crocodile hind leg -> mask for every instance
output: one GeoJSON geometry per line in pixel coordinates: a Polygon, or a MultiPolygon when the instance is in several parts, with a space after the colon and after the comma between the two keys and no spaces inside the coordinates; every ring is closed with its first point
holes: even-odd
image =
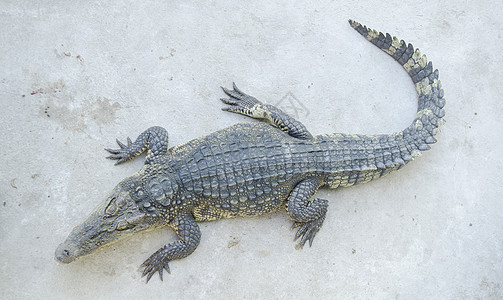
{"type": "Polygon", "coordinates": [[[156,272],[159,272],[160,279],[163,280],[163,268],[170,274],[170,270],[168,264],[171,260],[181,259],[193,253],[200,241],[201,233],[199,227],[191,215],[182,215],[174,218],[168,225],[173,228],[179,237],[179,240],[171,243],[161,248],[148,258],[140,267],[145,267],[142,276],[147,276],[147,283],[156,272]]]}
{"type": "Polygon", "coordinates": [[[290,136],[301,139],[311,139],[312,136],[303,124],[276,107],[268,104],[264,104],[255,98],[240,91],[233,82],[233,91],[222,87],[223,90],[230,98],[222,98],[221,101],[232,106],[224,108],[222,109],[226,111],[242,114],[257,119],[264,120],[272,125],[289,134],[290,136]]]}
{"type": "Polygon", "coordinates": [[[106,158],[117,160],[116,165],[132,159],[139,155],[145,151],[148,150],[145,162],[147,164],[153,161],[157,157],[166,153],[168,148],[168,133],[164,128],[157,126],[149,128],[139,135],[134,144],[128,136],[127,141],[127,145],[124,144],[117,139],[117,142],[120,148],[118,149],[109,149],[104,149],[112,154],[106,158]]]}
{"type": "Polygon", "coordinates": [[[321,227],[325,218],[328,206],[328,201],[324,199],[314,198],[313,197],[320,185],[320,179],[313,177],[302,180],[302,181],[297,184],[290,194],[287,200],[287,212],[294,221],[293,228],[298,228],[294,240],[301,239],[299,244],[302,248],[308,239],[310,247],[315,236],[321,227]]]}

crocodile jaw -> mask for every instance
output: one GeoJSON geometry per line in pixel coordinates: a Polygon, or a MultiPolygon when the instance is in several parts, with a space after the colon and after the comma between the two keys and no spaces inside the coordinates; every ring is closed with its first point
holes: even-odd
{"type": "Polygon", "coordinates": [[[107,244],[112,242],[111,238],[104,235],[110,235],[106,230],[105,224],[102,221],[104,216],[103,212],[109,200],[106,200],[97,207],[95,209],[86,220],[74,228],[65,241],[58,246],[55,252],[55,257],[56,261],[66,264],[72,262],[80,257],[93,252],[99,248],[103,244],[107,244]]]}
{"type": "Polygon", "coordinates": [[[131,198],[127,189],[119,184],[105,200],[99,205],[94,210],[85,221],[75,227],[64,242],[58,246],[55,252],[55,257],[56,261],[66,264],[71,262],[80,257],[91,253],[103,247],[123,238],[128,237],[137,232],[154,227],[157,225],[155,220],[139,210],[138,205],[131,198]]]}

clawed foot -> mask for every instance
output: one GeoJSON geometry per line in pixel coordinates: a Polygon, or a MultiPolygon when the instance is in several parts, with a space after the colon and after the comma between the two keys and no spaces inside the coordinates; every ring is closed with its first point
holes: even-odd
{"type": "Polygon", "coordinates": [[[229,89],[222,87],[222,90],[231,98],[221,98],[220,100],[225,103],[232,106],[223,108],[221,109],[225,111],[243,114],[248,116],[255,117],[252,111],[257,109],[259,105],[263,105],[260,101],[253,97],[244,93],[238,89],[234,82],[233,84],[233,90],[229,90],[229,89]]]}
{"type": "Polygon", "coordinates": [[[159,272],[159,275],[162,282],[163,278],[163,269],[170,273],[169,264],[168,266],[168,262],[158,258],[157,252],[156,252],[143,263],[140,267],[144,267],[145,268],[143,272],[142,277],[147,276],[147,283],[148,283],[152,276],[157,272],[159,272]]]}
{"type": "Polygon", "coordinates": [[[117,143],[120,147],[120,149],[112,149],[106,148],[104,149],[112,154],[112,155],[105,157],[109,159],[117,160],[118,161],[114,164],[117,165],[126,161],[130,159],[131,157],[131,152],[132,142],[130,138],[128,136],[127,141],[127,146],[121,142],[117,139],[116,140],[117,143]]]}
{"type": "Polygon", "coordinates": [[[295,235],[294,240],[295,241],[301,238],[299,244],[301,249],[308,240],[310,248],[314,238],[318,231],[319,231],[324,220],[324,217],[318,219],[307,222],[296,222],[292,225],[292,229],[298,228],[298,229],[295,235]]]}
{"type": "Polygon", "coordinates": [[[231,106],[223,108],[221,109],[229,112],[238,113],[256,119],[264,120],[272,125],[289,134],[290,136],[301,139],[309,139],[313,137],[308,131],[303,124],[293,118],[278,108],[269,104],[265,104],[253,97],[244,93],[233,83],[233,91],[222,87],[223,90],[230,98],[221,98],[221,101],[231,106]]]}

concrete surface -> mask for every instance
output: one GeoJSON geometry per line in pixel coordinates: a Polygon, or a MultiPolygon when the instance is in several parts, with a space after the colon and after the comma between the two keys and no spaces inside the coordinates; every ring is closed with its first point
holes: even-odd
{"type": "Polygon", "coordinates": [[[494,1],[303,1],[256,1],[246,4],[233,1],[4,1],[0,2],[0,126],[2,140],[0,202],[0,289],[2,299],[27,298],[65,299],[74,298],[244,298],[296,298],[497,299],[503,297],[502,119],[502,2],[494,1]],[[312,248],[296,251],[288,217],[282,213],[255,219],[235,219],[201,224],[203,235],[200,246],[191,257],[171,263],[172,273],[161,282],[156,274],[147,286],[138,266],[163,244],[176,238],[170,230],[160,230],[138,235],[68,265],[58,265],[52,257],[58,244],[122,178],[142,168],[142,159],[116,167],[105,158],[104,147],[115,147],[115,138],[135,137],[150,125],[161,125],[169,129],[171,146],[248,119],[220,111],[220,85],[229,86],[235,80],[241,89],[271,104],[279,103],[300,118],[312,132],[385,133],[403,129],[412,121],[417,101],[412,83],[398,64],[368,43],[347,24],[348,17],[404,39],[423,50],[439,69],[447,100],[446,121],[436,145],[415,162],[387,177],[355,188],[320,192],[320,196],[331,200],[328,217],[312,248]]]}

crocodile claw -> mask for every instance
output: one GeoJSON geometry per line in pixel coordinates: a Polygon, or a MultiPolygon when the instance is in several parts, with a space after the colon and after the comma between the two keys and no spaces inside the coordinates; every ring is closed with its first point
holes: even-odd
{"type": "Polygon", "coordinates": [[[118,161],[114,164],[116,165],[120,164],[130,159],[131,157],[130,150],[132,143],[131,139],[128,136],[127,141],[127,145],[121,142],[117,139],[116,140],[117,144],[119,145],[120,149],[115,149],[105,148],[105,150],[112,154],[112,155],[105,157],[109,159],[117,160],[118,161]]]}
{"type": "Polygon", "coordinates": [[[229,98],[221,98],[220,100],[226,104],[231,105],[231,107],[222,108],[222,110],[230,112],[241,113],[247,115],[246,111],[250,110],[256,105],[261,105],[261,102],[255,98],[243,92],[237,87],[235,83],[233,83],[233,90],[228,89],[223,87],[221,87],[225,94],[229,95],[229,98]]]}
{"type": "Polygon", "coordinates": [[[309,246],[311,247],[315,236],[321,227],[321,226],[325,218],[321,218],[307,222],[295,222],[292,227],[292,229],[298,228],[298,229],[294,237],[294,242],[300,238],[299,246],[302,248],[307,241],[309,241],[309,246]]]}
{"type": "Polygon", "coordinates": [[[121,149],[123,149],[127,147],[126,145],[119,141],[121,140],[117,139],[116,140],[117,144],[119,145],[121,149]]]}
{"type": "Polygon", "coordinates": [[[170,271],[169,267],[168,262],[163,262],[157,259],[157,258],[154,254],[143,263],[140,267],[144,267],[145,269],[143,270],[142,277],[147,276],[147,283],[148,283],[152,276],[157,272],[159,272],[159,276],[162,282],[163,280],[163,270],[166,270],[170,275],[170,271]]]}

